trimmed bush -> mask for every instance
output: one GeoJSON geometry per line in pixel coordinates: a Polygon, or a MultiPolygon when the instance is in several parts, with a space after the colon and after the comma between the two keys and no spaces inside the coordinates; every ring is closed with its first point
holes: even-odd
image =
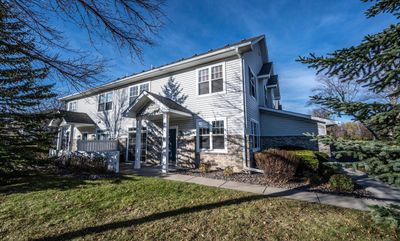
{"type": "Polygon", "coordinates": [[[352,192],[354,189],[354,184],[351,178],[351,177],[348,176],[343,174],[335,174],[330,177],[329,182],[330,186],[337,191],[344,192],[352,192]]]}
{"type": "Polygon", "coordinates": [[[299,160],[296,155],[291,152],[285,150],[269,149],[262,152],[255,153],[255,159],[258,167],[263,170],[266,178],[275,182],[287,182],[295,177],[299,164],[299,160]]]}
{"type": "Polygon", "coordinates": [[[212,165],[210,164],[212,163],[204,162],[202,163],[200,163],[199,167],[199,171],[202,173],[208,173],[210,170],[212,165]]]}
{"type": "Polygon", "coordinates": [[[300,171],[304,172],[305,171],[310,170],[316,172],[319,170],[319,165],[320,163],[314,151],[310,150],[294,150],[296,151],[292,151],[300,161],[300,171]]]}
{"type": "Polygon", "coordinates": [[[223,175],[226,177],[230,176],[234,174],[234,170],[232,166],[229,166],[225,168],[223,172],[223,175]]]}

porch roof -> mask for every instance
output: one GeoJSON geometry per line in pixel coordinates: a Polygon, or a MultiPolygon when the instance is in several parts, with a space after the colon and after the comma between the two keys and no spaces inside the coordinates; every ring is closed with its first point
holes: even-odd
{"type": "Polygon", "coordinates": [[[77,112],[60,110],[61,111],[57,111],[61,114],[61,117],[56,119],[51,120],[49,126],[57,127],[61,125],[75,124],[80,125],[90,126],[94,126],[96,125],[94,121],[90,118],[90,116],[86,113],[77,112]]]}
{"type": "Polygon", "coordinates": [[[148,103],[152,102],[156,104],[160,109],[160,111],[166,113],[171,113],[180,116],[188,117],[192,117],[192,112],[186,108],[172,100],[166,97],[161,96],[147,91],[143,91],[136,99],[124,112],[124,116],[129,117],[136,118],[137,114],[141,112],[147,105],[148,103]]]}

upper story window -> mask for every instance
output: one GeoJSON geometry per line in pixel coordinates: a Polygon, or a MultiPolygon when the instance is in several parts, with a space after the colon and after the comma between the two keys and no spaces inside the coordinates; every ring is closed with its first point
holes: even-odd
{"type": "Polygon", "coordinates": [[[257,121],[251,120],[250,123],[251,123],[250,128],[251,126],[250,132],[250,136],[252,149],[256,149],[256,150],[260,149],[260,130],[259,123],[257,121]]]}
{"type": "Polygon", "coordinates": [[[220,64],[216,65],[200,69],[197,73],[198,75],[198,95],[204,95],[212,93],[216,93],[224,91],[224,68],[223,64],[220,64]]]}
{"type": "Polygon", "coordinates": [[[112,105],[113,93],[111,92],[107,92],[109,93],[104,93],[99,95],[98,104],[98,111],[105,111],[110,110],[112,109],[112,105]]]}
{"type": "Polygon", "coordinates": [[[131,87],[130,86],[129,93],[129,103],[133,103],[138,96],[144,91],[149,91],[149,83],[144,83],[142,84],[138,84],[131,87]]]}
{"type": "Polygon", "coordinates": [[[250,91],[250,95],[257,99],[256,81],[256,79],[250,68],[248,69],[249,73],[249,77],[250,87],[249,85],[250,89],[249,89],[250,91]]]}
{"type": "Polygon", "coordinates": [[[71,101],[73,102],[69,102],[67,108],[68,111],[76,111],[77,109],[77,102],[75,101],[71,101]]]}
{"type": "Polygon", "coordinates": [[[226,151],[226,120],[223,118],[219,119],[210,121],[200,121],[197,123],[198,137],[198,150],[203,151],[213,151],[215,152],[226,151]]]}

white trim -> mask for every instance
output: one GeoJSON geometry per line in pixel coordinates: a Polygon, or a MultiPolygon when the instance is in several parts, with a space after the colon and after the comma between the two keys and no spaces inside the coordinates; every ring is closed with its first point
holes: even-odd
{"type": "Polygon", "coordinates": [[[309,115],[298,113],[287,111],[275,109],[262,107],[259,107],[260,110],[263,110],[269,112],[276,113],[278,114],[291,116],[301,118],[307,120],[311,122],[317,122],[326,123],[323,121],[314,119],[309,115]]]}
{"type": "Polygon", "coordinates": [[[114,90],[110,90],[112,91],[103,92],[98,94],[97,97],[97,107],[96,105],[97,112],[105,112],[112,111],[113,109],[113,107],[115,99],[114,90]],[[112,95],[111,109],[107,110],[106,111],[107,98],[106,98],[109,93],[113,94],[112,95]],[[103,95],[104,95],[104,101],[105,99],[104,106],[104,110],[99,110],[99,106],[100,96],[103,95]]]}
{"type": "Polygon", "coordinates": [[[196,152],[201,153],[228,153],[228,149],[227,132],[228,132],[227,125],[227,118],[225,117],[218,117],[214,118],[198,119],[196,121],[196,152]],[[224,149],[211,149],[213,148],[212,141],[213,141],[212,136],[212,121],[224,121],[224,149]],[[199,137],[200,139],[199,130],[199,122],[205,122],[209,125],[210,133],[209,131],[210,139],[210,149],[200,149],[199,144],[199,137]]]}
{"type": "Polygon", "coordinates": [[[196,76],[196,96],[199,97],[210,96],[219,94],[224,93],[226,93],[226,74],[225,70],[226,62],[224,61],[225,62],[221,62],[214,64],[205,66],[198,68],[195,70],[196,76]],[[212,93],[212,88],[211,71],[212,67],[218,66],[221,65],[222,65],[222,70],[223,86],[223,90],[218,92],[212,93]],[[208,69],[209,79],[208,78],[209,88],[209,93],[200,95],[199,92],[199,71],[204,69],[208,69]]]}
{"type": "Polygon", "coordinates": [[[130,92],[131,88],[136,87],[134,86],[138,86],[138,96],[136,98],[140,96],[141,94],[140,90],[140,86],[143,85],[148,84],[148,88],[149,87],[147,91],[151,92],[151,86],[150,81],[145,81],[147,82],[137,83],[136,83],[127,87],[128,97],[128,102],[131,103],[130,100],[131,97],[130,92]]]}
{"type": "Polygon", "coordinates": [[[248,68],[252,75],[253,75],[255,81],[254,83],[255,91],[255,95],[254,97],[251,93],[251,85],[252,87],[250,76],[249,78],[249,73],[247,73],[247,77],[249,81],[249,95],[256,101],[254,102],[258,102],[258,89],[257,87],[258,83],[258,79],[256,75],[255,76],[254,72],[250,66],[249,64],[248,67],[248,68]]]}
{"type": "Polygon", "coordinates": [[[77,111],[78,107],[78,103],[77,102],[79,101],[75,100],[73,101],[69,101],[67,104],[67,111],[74,111],[72,112],[77,111]],[[75,105],[75,106],[74,110],[71,110],[70,105],[74,103],[75,105]]]}

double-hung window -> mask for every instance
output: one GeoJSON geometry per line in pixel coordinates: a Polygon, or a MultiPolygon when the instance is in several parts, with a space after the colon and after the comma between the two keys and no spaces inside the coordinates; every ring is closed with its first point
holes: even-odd
{"type": "Polygon", "coordinates": [[[112,104],[113,94],[112,92],[108,92],[108,93],[101,94],[99,95],[98,104],[98,111],[104,111],[111,110],[112,108],[112,104]]]}
{"type": "Polygon", "coordinates": [[[198,128],[198,150],[203,151],[226,151],[226,119],[217,119],[210,121],[199,121],[197,124],[198,128]]]}
{"type": "Polygon", "coordinates": [[[256,94],[257,96],[256,83],[256,79],[250,68],[248,68],[249,74],[250,90],[250,95],[257,99],[256,94]]]}
{"type": "Polygon", "coordinates": [[[149,83],[144,83],[142,84],[138,84],[131,87],[130,86],[129,93],[129,103],[133,103],[138,96],[144,91],[149,91],[149,83]]]}
{"type": "Polygon", "coordinates": [[[257,150],[260,149],[260,132],[259,123],[253,120],[251,120],[250,122],[251,124],[250,135],[251,140],[251,144],[252,148],[257,150]]]}
{"type": "Polygon", "coordinates": [[[212,93],[216,93],[224,91],[224,76],[223,72],[224,72],[223,64],[220,64],[208,67],[198,70],[198,95],[204,95],[212,93]]]}
{"type": "Polygon", "coordinates": [[[67,110],[70,111],[76,111],[77,109],[77,102],[75,101],[71,101],[73,102],[69,102],[68,105],[67,110]]]}

